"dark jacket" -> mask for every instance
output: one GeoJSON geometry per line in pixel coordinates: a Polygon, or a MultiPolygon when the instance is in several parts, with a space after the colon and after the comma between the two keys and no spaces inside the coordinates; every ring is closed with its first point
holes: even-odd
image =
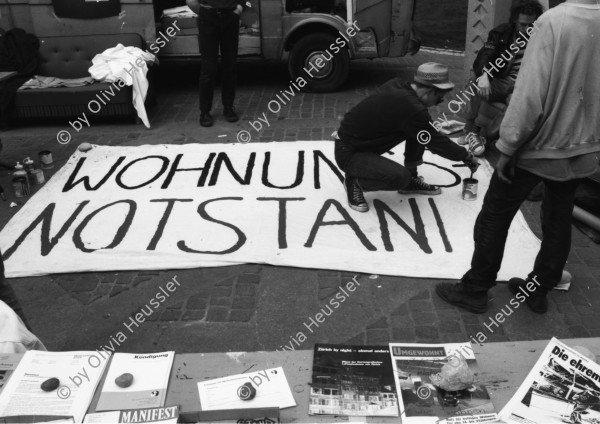
{"type": "Polygon", "coordinates": [[[34,74],[39,62],[39,41],[37,37],[19,28],[15,28],[5,32],[0,31],[0,72],[7,72],[12,71],[16,72],[13,76],[0,82],[0,127],[6,126],[8,122],[10,107],[17,89],[34,74]]]}
{"type": "Polygon", "coordinates": [[[511,66],[505,66],[496,70],[490,65],[504,53],[510,52],[510,46],[514,41],[514,36],[516,29],[514,25],[509,23],[505,23],[498,26],[490,31],[487,41],[478,53],[473,65],[473,69],[477,77],[481,76],[484,72],[484,68],[490,71],[492,77],[501,78],[507,75],[511,66]]]}
{"type": "Polygon", "coordinates": [[[401,86],[394,85],[394,89],[387,92],[376,93],[363,100],[347,113],[341,123],[338,134],[343,143],[354,151],[372,152],[376,154],[383,154],[404,141],[408,144],[418,144],[418,134],[426,131],[431,137],[426,146],[432,152],[452,161],[458,161],[466,159],[469,154],[466,150],[435,130],[430,123],[432,119],[427,109],[419,99],[408,83],[401,86]]]}

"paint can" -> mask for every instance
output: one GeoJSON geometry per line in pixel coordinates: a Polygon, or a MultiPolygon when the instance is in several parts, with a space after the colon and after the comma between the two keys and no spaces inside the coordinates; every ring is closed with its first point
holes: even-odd
{"type": "Polygon", "coordinates": [[[29,195],[29,186],[27,177],[19,176],[12,179],[12,183],[14,195],[18,198],[25,197],[29,195]]]}
{"type": "Polygon", "coordinates": [[[47,169],[53,168],[53,160],[51,151],[47,150],[38,153],[38,154],[42,168],[47,169]]]}
{"type": "Polygon", "coordinates": [[[469,201],[476,200],[477,196],[477,192],[478,180],[473,178],[465,178],[463,181],[463,185],[462,196],[463,200],[467,200],[469,201]]]}
{"type": "Polygon", "coordinates": [[[40,185],[44,183],[45,179],[42,168],[34,168],[31,172],[31,178],[33,185],[40,185]]]}

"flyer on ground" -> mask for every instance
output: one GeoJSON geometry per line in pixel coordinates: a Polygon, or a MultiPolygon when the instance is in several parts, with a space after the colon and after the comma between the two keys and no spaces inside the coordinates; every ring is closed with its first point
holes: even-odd
{"type": "Polygon", "coordinates": [[[96,409],[97,411],[118,410],[127,410],[145,408],[158,408],[164,406],[174,355],[174,351],[146,354],[115,353],[109,368],[96,409]]]}
{"type": "Polygon", "coordinates": [[[470,343],[431,344],[393,343],[389,345],[398,396],[400,414],[403,424],[464,424],[493,422],[497,420],[496,410],[490,398],[487,388],[478,381],[479,369],[470,343]]]}
{"type": "Polygon", "coordinates": [[[197,383],[200,402],[202,411],[227,410],[253,408],[289,408],[297,405],[282,367],[235,375],[203,381],[197,383]]]}
{"type": "Polygon", "coordinates": [[[600,365],[589,359],[561,342],[553,337],[536,363],[515,394],[498,415],[507,423],[544,424],[562,423],[583,424],[595,424],[600,423],[600,365]]]}
{"type": "Polygon", "coordinates": [[[317,415],[321,414],[332,415],[359,416],[398,416],[398,402],[388,346],[353,346],[333,344],[316,344],[314,349],[312,381],[309,408],[309,415],[317,415]]]}
{"type": "Polygon", "coordinates": [[[23,357],[0,395],[0,417],[39,416],[72,417],[73,422],[82,422],[105,368],[107,361],[99,356],[98,352],[86,351],[61,352],[27,351],[23,357]]]}

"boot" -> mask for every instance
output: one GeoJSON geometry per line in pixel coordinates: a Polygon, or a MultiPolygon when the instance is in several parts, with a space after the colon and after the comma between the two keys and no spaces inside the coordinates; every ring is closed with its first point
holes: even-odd
{"type": "Polygon", "coordinates": [[[436,285],[435,290],[438,296],[448,303],[467,310],[470,312],[479,314],[487,311],[488,303],[487,287],[472,285],[467,285],[463,282],[454,284],[450,283],[440,283],[436,285]]]}
{"type": "Polygon", "coordinates": [[[513,295],[517,295],[519,293],[527,293],[529,296],[525,302],[532,311],[539,314],[543,314],[547,312],[548,306],[547,295],[546,297],[547,291],[542,287],[537,287],[535,291],[530,291],[526,289],[527,282],[531,281],[529,278],[527,281],[520,278],[511,278],[508,283],[508,288],[513,295]]]}

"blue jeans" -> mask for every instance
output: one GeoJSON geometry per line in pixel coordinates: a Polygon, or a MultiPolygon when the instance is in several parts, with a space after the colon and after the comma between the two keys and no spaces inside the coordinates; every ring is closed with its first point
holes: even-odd
{"type": "Polygon", "coordinates": [[[417,175],[416,167],[422,163],[422,159],[425,147],[417,142],[412,143],[406,142],[405,153],[405,167],[376,153],[365,151],[356,151],[341,142],[336,140],[335,145],[335,160],[340,168],[346,175],[357,179],[361,188],[365,191],[377,191],[382,190],[386,191],[397,190],[406,187],[409,183],[412,177],[417,175]]]}
{"type": "Polygon", "coordinates": [[[495,171],[492,177],[480,212],[475,223],[474,234],[475,248],[472,259],[471,268],[462,278],[463,283],[491,288],[494,284],[502,262],[505,244],[511,222],[529,193],[541,180],[545,187],[545,194],[542,203],[542,243],[529,278],[536,277],[540,284],[539,292],[546,293],[556,286],[560,280],[570,251],[571,239],[571,226],[574,196],[580,180],[562,181],[553,181],[540,177],[517,167],[511,185],[500,180],[495,171]]]}

